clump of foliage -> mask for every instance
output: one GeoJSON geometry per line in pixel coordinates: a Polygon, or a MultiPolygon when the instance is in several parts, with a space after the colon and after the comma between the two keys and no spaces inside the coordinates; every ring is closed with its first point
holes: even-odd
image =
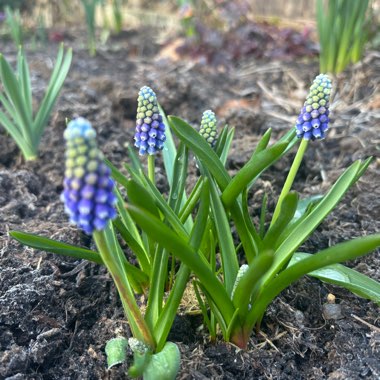
{"type": "Polygon", "coordinates": [[[348,64],[358,62],[361,58],[370,33],[370,24],[367,11],[369,4],[369,0],[330,0],[327,2],[323,0],[317,0],[317,19],[320,48],[320,68],[321,72],[339,73],[343,71],[348,64]]]}
{"type": "Polygon", "coordinates": [[[0,123],[6,130],[13,139],[20,149],[26,160],[32,160],[38,157],[38,149],[44,130],[48,123],[50,115],[52,111],[70,68],[72,57],[72,50],[68,49],[65,53],[63,44],[59,49],[54,68],[46,91],[37,111],[34,113],[33,106],[32,92],[29,67],[24,51],[20,46],[17,61],[17,68],[15,72],[3,55],[0,55],[0,79],[2,86],[2,92],[0,92],[0,99],[3,109],[0,113],[0,123]]]}
{"type": "Polygon", "coordinates": [[[87,44],[90,55],[93,56],[96,54],[96,25],[95,21],[96,10],[98,6],[102,4],[102,0],[81,0],[82,5],[85,13],[85,18],[87,30],[87,44]]]}
{"type": "Polygon", "coordinates": [[[17,46],[18,46],[22,45],[23,41],[23,32],[22,21],[20,11],[19,9],[14,9],[14,10],[8,6],[5,9],[5,21],[9,29],[12,39],[16,45],[17,46]]]}
{"type": "Polygon", "coordinates": [[[329,102],[332,84],[325,74],[316,77],[294,127],[278,141],[270,146],[271,130],[266,131],[247,162],[232,178],[225,167],[234,133],[227,125],[218,134],[216,115],[210,110],[204,111],[198,131],[176,116],[166,117],[160,108],[153,90],[145,85],[139,92],[134,141],[142,159],[147,156],[147,171],[132,148],[128,149],[129,163],[125,165],[128,175],[124,175],[103,156],[96,142],[96,133],[89,121],[81,118],[70,121],[65,132],[66,148],[66,167],[62,199],[71,222],[93,237],[97,250],[92,250],[17,231],[10,232],[12,236],[22,243],[38,249],[92,261],[106,266],[114,281],[133,335],[130,340],[118,336],[107,344],[108,365],[112,366],[126,359],[125,350],[128,344],[135,355],[128,372],[131,377],[141,376],[145,379],[174,379],[179,369],[180,358],[177,345],[166,341],[186,287],[192,284],[211,338],[216,339],[221,331],[223,339],[245,349],[254,327],[259,327],[267,307],[280,292],[304,275],[314,276],[329,283],[338,284],[364,297],[380,303],[380,283],[338,263],[367,254],[380,246],[380,234],[345,241],[312,254],[302,252],[298,249],[334,208],[352,185],[362,176],[372,159],[354,162],[324,195],[302,200],[291,188],[305,152],[309,145],[325,138],[329,123],[329,102]],[[300,143],[268,228],[264,222],[269,218],[264,195],[259,225],[255,225],[248,210],[248,193],[262,173],[292,149],[299,140],[300,143]],[[155,158],[158,153],[163,155],[165,170],[170,190],[166,197],[161,193],[155,183],[155,158]],[[200,174],[191,190],[186,192],[190,150],[194,155],[200,174]],[[135,296],[144,292],[147,298],[145,313],[139,308],[135,296]],[[135,256],[132,262],[123,251],[120,238],[126,243],[135,256]],[[232,236],[231,223],[235,226],[238,242],[232,236]],[[171,131],[177,136],[180,145],[175,146],[171,131]]]}

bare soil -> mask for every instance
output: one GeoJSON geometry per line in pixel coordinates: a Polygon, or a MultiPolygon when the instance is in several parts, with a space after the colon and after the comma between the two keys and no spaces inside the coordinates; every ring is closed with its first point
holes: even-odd
{"type": "MultiPolygon", "coordinates": [[[[64,168],[64,144],[62,136],[66,119],[81,116],[88,118],[97,130],[99,146],[116,166],[121,167],[126,159],[126,146],[133,140],[137,91],[146,84],[156,91],[161,104],[168,114],[178,115],[197,126],[205,109],[215,110],[221,124],[227,123],[237,129],[227,166],[232,175],[246,162],[263,132],[272,127],[274,141],[292,127],[314,76],[318,74],[318,62],[314,60],[286,62],[273,60],[243,59],[227,68],[210,67],[186,58],[175,63],[158,54],[161,47],[131,31],[121,39],[113,40],[92,59],[80,45],[75,47],[72,68],[41,144],[39,160],[25,163],[12,139],[0,130],[0,379],[125,379],[123,366],[107,371],[104,350],[106,341],[119,333],[130,335],[116,291],[106,270],[96,265],[29,249],[20,245],[9,237],[8,232],[17,229],[88,247],[93,245],[91,239],[69,224],[60,201],[64,168]]],[[[200,317],[180,313],[168,338],[179,345],[182,357],[179,379],[380,379],[380,324],[377,305],[339,288],[305,277],[283,292],[270,306],[264,318],[261,333],[252,335],[248,350],[242,351],[221,341],[210,343],[200,317]],[[327,319],[323,311],[329,293],[334,294],[342,315],[337,319],[327,319]]],[[[331,128],[325,141],[312,143],[308,149],[294,187],[303,197],[323,193],[354,160],[376,156],[369,169],[334,211],[302,247],[303,251],[314,252],[347,239],[379,231],[380,189],[379,183],[380,57],[378,53],[368,53],[363,62],[349,69],[334,80],[335,90],[331,128]]],[[[257,221],[263,191],[268,193],[272,210],[294,155],[294,151],[261,176],[250,195],[252,217],[257,221]]],[[[51,44],[42,51],[29,51],[33,88],[37,100],[41,99],[51,68],[51,58],[56,55],[57,45],[51,44]]],[[[380,281],[380,256],[376,252],[348,265],[380,281]]],[[[14,61],[16,53],[9,43],[0,50],[7,58],[14,61]]],[[[160,186],[165,189],[160,167],[157,174],[160,186]]]]}

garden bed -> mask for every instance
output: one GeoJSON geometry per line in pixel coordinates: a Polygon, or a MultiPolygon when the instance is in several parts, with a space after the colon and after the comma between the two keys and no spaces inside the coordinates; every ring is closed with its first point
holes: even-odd
{"type": "MultiPolygon", "coordinates": [[[[285,62],[269,60],[243,60],[226,68],[210,67],[188,59],[173,63],[158,52],[160,47],[131,32],[125,45],[109,44],[92,59],[80,46],[74,49],[73,63],[58,103],[42,140],[39,159],[34,162],[24,162],[15,144],[1,128],[0,152],[0,378],[17,379],[118,379],[124,377],[124,367],[107,370],[104,347],[107,340],[119,334],[130,335],[116,291],[106,270],[94,264],[32,250],[22,246],[8,236],[8,232],[15,229],[93,248],[91,239],[69,224],[59,197],[63,188],[65,119],[80,116],[88,118],[97,131],[99,145],[109,160],[120,169],[126,159],[126,144],[133,144],[137,92],[141,86],[148,85],[154,89],[162,106],[168,114],[174,114],[197,126],[205,109],[213,109],[221,123],[235,127],[235,135],[227,167],[232,175],[247,161],[261,135],[271,126],[274,142],[293,126],[312,80],[318,72],[318,62],[285,62]]],[[[178,379],[342,379],[380,378],[380,328],[377,306],[344,290],[306,277],[282,293],[269,308],[264,318],[261,333],[252,335],[248,351],[241,351],[230,344],[209,342],[200,315],[193,312],[191,303],[183,306],[168,338],[180,347],[182,359],[178,379]],[[323,310],[329,293],[334,294],[342,310],[339,319],[326,319],[323,310]]],[[[332,113],[332,124],[326,140],[311,143],[293,187],[304,196],[324,193],[353,160],[379,155],[379,148],[380,56],[369,53],[361,64],[349,69],[335,80],[336,89],[332,113]]],[[[350,238],[378,232],[380,203],[379,158],[375,158],[366,173],[348,193],[335,210],[303,246],[306,251],[314,252],[350,238]]],[[[257,221],[263,191],[268,193],[271,212],[294,155],[294,151],[264,173],[250,192],[251,216],[257,221]]],[[[57,46],[52,44],[43,52],[28,52],[34,92],[40,100],[51,68],[49,57],[55,57],[57,46]]],[[[349,265],[375,279],[380,280],[380,259],[377,251],[349,265]]],[[[159,165],[156,179],[161,190],[166,191],[166,185],[159,165]]],[[[17,54],[9,45],[1,52],[12,61],[17,54]]],[[[193,166],[191,181],[198,171],[193,166]]]]}

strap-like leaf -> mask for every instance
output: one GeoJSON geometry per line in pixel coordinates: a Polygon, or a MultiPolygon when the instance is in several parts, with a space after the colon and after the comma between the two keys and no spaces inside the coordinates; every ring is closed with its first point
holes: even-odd
{"type": "MultiPolygon", "coordinates": [[[[361,297],[368,299],[380,304],[380,283],[369,277],[352,269],[340,264],[335,264],[312,271],[307,274],[310,276],[315,277],[325,282],[340,286],[345,288],[361,297]]],[[[288,267],[313,255],[310,254],[298,252],[293,255],[288,267]]]]}
{"type": "MultiPolygon", "coordinates": [[[[165,342],[175,316],[176,311],[180,303],[190,275],[191,271],[183,262],[181,265],[176,277],[173,287],[156,324],[154,327],[154,333],[157,343],[158,350],[165,342]]],[[[207,223],[209,211],[209,190],[208,181],[204,180],[202,183],[202,187],[201,200],[199,208],[191,234],[189,242],[192,248],[196,251],[198,250],[205,231],[205,227],[207,223]]]]}
{"type": "Polygon", "coordinates": [[[68,49],[63,59],[64,48],[62,44],[59,50],[54,69],[52,74],[44,97],[40,104],[40,106],[33,123],[33,128],[36,138],[39,140],[47,123],[51,113],[70,68],[71,63],[72,59],[72,48],[68,49]]]}
{"type": "Polygon", "coordinates": [[[227,293],[231,295],[239,268],[238,262],[232,237],[229,223],[218,193],[215,185],[211,180],[210,185],[211,207],[218,238],[219,248],[220,248],[225,286],[227,293]]]}
{"type": "Polygon", "coordinates": [[[273,262],[273,251],[266,251],[255,258],[249,266],[247,270],[244,274],[239,280],[236,286],[235,290],[233,294],[233,302],[236,308],[240,308],[241,316],[243,318],[246,316],[251,299],[252,293],[256,285],[259,281],[263,275],[270,267],[273,262]]]}
{"type": "Polygon", "coordinates": [[[193,128],[181,119],[174,116],[169,116],[168,119],[171,126],[177,135],[196,155],[203,165],[205,165],[215,178],[220,188],[224,190],[230,181],[230,177],[224,167],[217,155],[202,136],[193,128]]]}
{"type": "Polygon", "coordinates": [[[210,269],[208,264],[201,255],[198,254],[187,242],[182,239],[160,220],[153,215],[142,209],[128,205],[128,210],[133,218],[142,229],[149,233],[149,236],[165,248],[189,267],[200,280],[218,306],[226,321],[230,321],[234,313],[234,309],[233,304],[223,286],[210,269]]]}
{"type": "Polygon", "coordinates": [[[281,233],[292,219],[297,209],[298,197],[297,193],[293,192],[289,192],[285,197],[282,202],[280,212],[278,217],[274,224],[270,227],[263,241],[263,249],[272,249],[276,246],[277,240],[281,233]]]}
{"type": "Polygon", "coordinates": [[[22,244],[36,249],[53,253],[72,257],[92,261],[98,264],[104,264],[100,256],[97,252],[87,249],[64,243],[40,236],[33,234],[26,233],[19,231],[14,231],[10,232],[11,236],[22,244]]]}
{"type": "Polygon", "coordinates": [[[11,67],[4,57],[0,54],[0,73],[1,79],[4,89],[9,101],[13,104],[14,112],[18,113],[22,122],[22,126],[19,126],[23,134],[25,139],[32,141],[32,135],[31,130],[32,120],[29,115],[23,99],[23,94],[18,80],[11,67]]]}
{"type": "Polygon", "coordinates": [[[246,326],[249,330],[253,327],[257,320],[264,312],[268,304],[283,290],[302,276],[309,273],[334,264],[355,259],[356,258],[369,253],[380,246],[380,234],[350,240],[326,249],[320,252],[302,260],[284,270],[275,278],[263,287],[260,296],[252,306],[252,309],[247,318],[246,326]]]}
{"type": "Polygon", "coordinates": [[[178,149],[177,154],[175,158],[173,170],[173,179],[172,184],[170,190],[168,202],[169,206],[173,209],[176,214],[178,214],[180,208],[183,202],[182,202],[185,189],[186,180],[187,176],[188,162],[188,149],[182,142],[178,149]]]}
{"type": "Polygon", "coordinates": [[[230,182],[223,192],[222,197],[223,204],[228,208],[249,183],[255,179],[261,172],[267,168],[280,157],[288,145],[286,141],[284,143],[276,144],[270,148],[266,149],[254,154],[250,160],[244,165],[230,182]]]}
{"type": "Polygon", "coordinates": [[[18,54],[18,62],[17,66],[18,73],[18,77],[23,97],[25,108],[31,121],[33,117],[32,100],[32,96],[30,78],[29,68],[27,64],[24,54],[23,50],[20,46],[18,54]]]}
{"type": "Polygon", "coordinates": [[[303,219],[301,223],[296,223],[295,228],[290,231],[288,236],[276,251],[274,263],[271,271],[266,275],[265,282],[274,277],[289,260],[298,247],[302,244],[333,209],[353,183],[354,179],[357,178],[357,174],[361,167],[360,161],[357,161],[350,166],[340,177],[334,185],[326,195],[310,213],[307,217],[303,219]]]}

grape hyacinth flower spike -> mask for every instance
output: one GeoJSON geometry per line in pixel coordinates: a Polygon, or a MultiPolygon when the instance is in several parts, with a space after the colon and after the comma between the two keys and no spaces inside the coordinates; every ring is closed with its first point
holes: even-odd
{"type": "Polygon", "coordinates": [[[145,86],[140,89],[138,97],[138,104],[136,120],[136,132],[134,137],[135,141],[135,145],[139,150],[139,155],[146,155],[144,154],[153,155],[163,149],[166,138],[165,131],[165,126],[163,122],[162,117],[159,112],[156,95],[150,87],[145,86]]]}
{"type": "Polygon", "coordinates": [[[212,148],[215,144],[217,139],[217,120],[214,112],[210,110],[207,110],[203,112],[203,113],[199,132],[201,136],[205,138],[205,139],[209,144],[212,148]]]}
{"type": "Polygon", "coordinates": [[[283,187],[273,214],[271,225],[272,226],[279,216],[282,203],[284,199],[289,193],[310,140],[325,139],[325,133],[328,129],[329,117],[329,102],[332,84],[328,76],[324,74],[319,74],[314,80],[300,114],[297,119],[295,128],[297,137],[302,139],[283,187]]]}
{"type": "Polygon", "coordinates": [[[315,78],[300,114],[296,123],[296,129],[297,137],[309,140],[321,139],[325,138],[325,133],[328,129],[329,117],[329,101],[332,85],[328,76],[324,74],[320,74],[315,78]]]}
{"type": "Polygon", "coordinates": [[[64,190],[61,197],[65,205],[65,211],[70,216],[70,221],[78,226],[87,234],[91,234],[95,231],[100,231],[104,229],[108,221],[116,218],[116,212],[115,208],[116,198],[113,192],[114,186],[114,182],[110,176],[110,170],[103,161],[103,153],[98,149],[96,141],[96,133],[89,121],[83,118],[78,118],[71,121],[68,125],[64,133],[64,137],[66,141],[66,167],[64,183],[64,190]]]}

